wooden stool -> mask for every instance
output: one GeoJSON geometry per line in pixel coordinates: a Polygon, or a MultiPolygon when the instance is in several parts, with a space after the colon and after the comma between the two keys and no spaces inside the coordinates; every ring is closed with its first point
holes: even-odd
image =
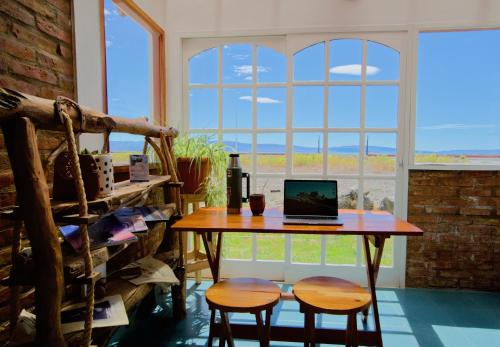
{"type": "MultiPolygon", "coordinates": [[[[193,231],[193,249],[188,252],[188,246],[187,233],[183,240],[183,248],[185,263],[186,261],[185,268],[186,274],[195,272],[195,280],[196,284],[200,284],[202,279],[201,274],[201,270],[205,269],[209,269],[209,264],[206,255],[201,252],[200,241],[200,235],[193,231]]],[[[194,212],[199,209],[201,202],[205,203],[206,198],[205,194],[181,194],[182,206],[182,211],[183,215],[188,215],[189,211],[189,204],[192,204],[194,212]]]]}
{"type": "Polygon", "coordinates": [[[257,327],[257,336],[259,336],[261,347],[265,347],[269,346],[269,339],[271,323],[270,320],[273,308],[279,301],[281,292],[279,287],[272,282],[263,279],[247,278],[236,278],[224,280],[213,285],[206,291],[206,300],[211,311],[210,328],[208,346],[211,347],[213,342],[215,319],[215,309],[220,311],[222,329],[219,341],[219,346],[224,346],[226,339],[229,347],[234,347],[230,326],[227,314],[229,312],[250,313],[255,315],[257,327]],[[266,312],[265,322],[263,322],[262,315],[262,311],[266,312]]]}
{"type": "Polygon", "coordinates": [[[300,304],[300,310],[304,313],[305,319],[305,340],[304,347],[314,346],[315,336],[315,313],[322,313],[348,316],[347,325],[346,342],[346,346],[357,346],[357,327],[356,314],[370,307],[371,301],[371,297],[370,293],[355,283],[338,278],[332,277],[311,277],[302,280],[296,283],[293,288],[293,292],[297,300],[300,304]]]}

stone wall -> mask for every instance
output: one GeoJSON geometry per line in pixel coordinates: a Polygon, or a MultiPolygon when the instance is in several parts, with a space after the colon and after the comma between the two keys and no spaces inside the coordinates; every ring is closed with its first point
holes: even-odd
{"type": "Polygon", "coordinates": [[[408,220],[422,228],[425,232],[423,237],[408,238],[407,255],[406,286],[411,287],[439,287],[490,290],[500,290],[500,171],[435,171],[411,170],[409,181],[408,220]]]}
{"type": "MultiPolygon", "coordinates": [[[[54,98],[58,95],[63,95],[74,99],[75,85],[72,40],[71,0],[0,0],[0,86],[47,98],[54,98]]],[[[15,204],[15,191],[12,174],[2,135],[0,133],[0,208],[15,204]]],[[[10,265],[10,245],[12,234],[12,227],[10,223],[4,220],[0,220],[0,279],[8,276],[10,265]]],[[[38,136],[38,143],[42,159],[47,157],[53,149],[57,147],[62,139],[58,133],[45,132],[39,131],[38,136]]],[[[9,287],[0,286],[0,323],[8,320],[9,287]]],[[[24,294],[21,301],[25,305],[30,305],[34,298],[32,288],[23,288],[24,294]]],[[[4,340],[7,333],[4,322],[0,328],[0,340],[4,340]]]]}

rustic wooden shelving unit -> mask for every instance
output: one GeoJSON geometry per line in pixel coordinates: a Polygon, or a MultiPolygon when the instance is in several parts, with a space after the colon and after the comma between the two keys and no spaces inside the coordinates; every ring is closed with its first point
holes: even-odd
{"type": "MultiPolygon", "coordinates": [[[[37,129],[64,131],[60,117],[61,103],[36,97],[0,87],[0,121],[14,176],[18,205],[2,211],[2,218],[10,218],[22,222],[32,249],[33,263],[33,273],[23,279],[21,268],[16,270],[16,259],[13,259],[13,269],[9,281],[14,287],[22,283],[34,284],[35,290],[36,326],[37,332],[34,345],[55,347],[79,344],[78,334],[63,336],[61,328],[60,317],[65,288],[70,283],[80,285],[94,283],[98,276],[93,274],[88,279],[78,270],[84,268],[77,256],[64,257],[56,223],[91,224],[101,215],[121,206],[131,206],[146,202],[150,193],[163,187],[163,201],[174,203],[169,205],[172,218],[176,216],[181,183],[177,181],[175,166],[171,156],[173,139],[178,133],[176,129],[152,125],[143,118],[133,120],[104,114],[68,101],[63,104],[65,114],[72,120],[74,134],[85,132],[108,134],[112,131],[143,135],[157,153],[161,163],[162,176],[151,176],[149,182],[120,182],[116,184],[114,193],[108,197],[88,202],[88,215],[81,215],[78,202],[56,201],[50,199],[47,181],[38,150],[36,134],[37,129]],[[150,138],[160,138],[159,146],[150,138]]],[[[139,241],[128,247],[123,247],[109,251],[92,251],[91,256],[96,263],[106,262],[112,273],[128,263],[148,254],[154,254],[165,239],[165,227],[159,222],[148,233],[138,234],[139,241]]],[[[151,291],[152,285],[135,286],[128,282],[116,277],[107,282],[106,295],[121,294],[127,310],[136,305],[151,291]]],[[[162,260],[171,260],[182,256],[178,249],[171,248],[158,256],[162,260]]],[[[13,305],[10,324],[14,323],[20,309],[19,305],[13,305]]],[[[179,288],[173,300],[183,300],[183,289],[179,288]]],[[[20,292],[13,290],[13,301],[18,302],[20,292]]],[[[98,335],[102,335],[102,329],[97,329],[98,335]]]]}

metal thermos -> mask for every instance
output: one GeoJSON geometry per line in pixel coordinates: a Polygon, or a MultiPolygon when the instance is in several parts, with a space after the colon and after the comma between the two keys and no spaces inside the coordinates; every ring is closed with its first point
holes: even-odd
{"type": "Polygon", "coordinates": [[[227,214],[239,214],[241,210],[242,202],[247,202],[249,194],[250,188],[250,175],[247,173],[243,173],[241,168],[239,154],[230,154],[229,165],[227,169],[227,214]],[[242,179],[246,177],[246,197],[243,197],[242,188],[242,179]]]}

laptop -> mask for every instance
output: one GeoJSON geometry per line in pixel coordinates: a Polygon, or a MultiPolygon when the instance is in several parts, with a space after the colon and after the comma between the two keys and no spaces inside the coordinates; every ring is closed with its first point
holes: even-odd
{"type": "Polygon", "coordinates": [[[333,180],[300,180],[286,179],[284,185],[284,211],[283,224],[316,225],[343,225],[342,221],[338,219],[338,208],[337,181],[333,180]]]}

